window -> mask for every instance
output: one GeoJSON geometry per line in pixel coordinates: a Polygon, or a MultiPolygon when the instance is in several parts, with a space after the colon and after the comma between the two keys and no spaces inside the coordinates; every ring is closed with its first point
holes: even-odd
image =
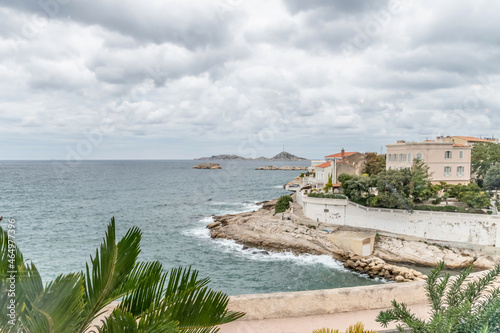
{"type": "Polygon", "coordinates": [[[462,151],[459,151],[459,157],[461,160],[464,156],[464,151],[460,150],[462,151]]]}
{"type": "Polygon", "coordinates": [[[444,176],[451,176],[451,167],[449,166],[445,166],[444,169],[444,176]]]}
{"type": "Polygon", "coordinates": [[[416,154],[416,159],[422,161],[423,161],[423,154],[420,152],[416,154]]]}
{"type": "Polygon", "coordinates": [[[412,153],[408,153],[408,162],[412,162],[412,153]]]}
{"type": "Polygon", "coordinates": [[[406,160],[406,154],[399,154],[399,161],[401,162],[405,162],[406,160]]]}
{"type": "Polygon", "coordinates": [[[464,176],[465,170],[466,169],[462,166],[458,166],[457,169],[457,176],[464,176]]]}
{"type": "Polygon", "coordinates": [[[445,159],[451,159],[452,157],[452,152],[450,151],[445,151],[445,159]]]}

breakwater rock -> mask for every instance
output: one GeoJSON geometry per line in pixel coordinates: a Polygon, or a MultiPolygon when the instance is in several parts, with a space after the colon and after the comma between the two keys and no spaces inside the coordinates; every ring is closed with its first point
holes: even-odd
{"type": "Polygon", "coordinates": [[[416,271],[416,270],[387,263],[382,259],[372,256],[363,257],[350,252],[343,257],[344,263],[344,267],[349,269],[368,274],[372,278],[380,277],[390,281],[401,282],[420,281],[426,279],[426,276],[420,272],[416,271]]]}

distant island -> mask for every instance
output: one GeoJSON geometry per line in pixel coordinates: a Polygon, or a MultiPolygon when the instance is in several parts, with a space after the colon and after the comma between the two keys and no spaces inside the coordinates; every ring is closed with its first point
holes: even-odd
{"type": "Polygon", "coordinates": [[[298,157],[294,155],[287,152],[282,152],[271,158],[267,158],[262,156],[258,158],[247,158],[237,155],[232,154],[232,155],[225,154],[221,155],[216,155],[209,157],[205,157],[194,159],[197,160],[251,160],[274,161],[306,161],[309,159],[298,157]]]}

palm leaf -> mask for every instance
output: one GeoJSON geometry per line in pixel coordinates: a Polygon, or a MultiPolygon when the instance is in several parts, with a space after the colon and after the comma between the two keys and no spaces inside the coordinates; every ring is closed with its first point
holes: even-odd
{"type": "Polygon", "coordinates": [[[92,268],[90,269],[88,263],[86,266],[84,299],[86,304],[85,313],[85,318],[82,326],[79,332],[83,333],[94,319],[101,313],[102,308],[109,304],[114,300],[122,296],[128,292],[121,287],[126,278],[132,271],[136,263],[140,250],[141,230],[135,227],[130,229],[117,245],[115,242],[115,220],[112,218],[105,237],[100,247],[100,251],[96,249],[96,254],[94,258],[91,257],[91,262],[92,268]]]}
{"type": "Polygon", "coordinates": [[[142,313],[147,311],[161,303],[164,293],[167,274],[163,273],[163,266],[158,262],[142,262],[135,266],[133,271],[124,283],[123,290],[134,290],[125,296],[124,296],[120,304],[120,308],[129,312],[136,316],[140,317],[142,313]]]}
{"type": "Polygon", "coordinates": [[[25,326],[28,331],[33,332],[72,333],[77,331],[80,326],[83,319],[82,314],[84,308],[83,299],[84,288],[83,287],[83,280],[80,274],[70,274],[66,275],[61,275],[47,285],[43,293],[31,302],[31,308],[27,313],[23,321],[25,326]]]}
{"type": "Polygon", "coordinates": [[[177,333],[181,332],[177,328],[177,323],[162,318],[154,317],[153,320],[143,321],[137,322],[136,318],[132,313],[124,311],[120,308],[116,308],[112,313],[103,323],[102,327],[98,329],[99,333],[121,333],[125,332],[130,333],[177,333]]]}
{"type": "Polygon", "coordinates": [[[229,323],[245,315],[241,312],[235,312],[227,310],[229,299],[227,295],[221,292],[216,292],[205,286],[210,281],[208,278],[197,280],[198,272],[189,268],[187,269],[175,269],[171,271],[169,282],[166,292],[162,309],[168,317],[179,322],[179,326],[183,332],[197,333],[206,332],[217,332],[218,328],[213,326],[229,323]]]}

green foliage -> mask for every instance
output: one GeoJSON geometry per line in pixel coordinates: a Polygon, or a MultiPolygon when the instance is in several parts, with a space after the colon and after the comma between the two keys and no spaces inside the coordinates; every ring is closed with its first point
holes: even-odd
{"type": "Polygon", "coordinates": [[[352,177],[344,181],[342,184],[344,194],[354,201],[357,202],[370,196],[369,191],[373,181],[370,177],[366,176],[352,176],[352,177]]]}
{"type": "Polygon", "coordinates": [[[458,197],[459,200],[465,203],[470,207],[475,208],[482,208],[490,206],[490,197],[484,192],[480,192],[466,191],[461,193],[458,197]]]}
{"type": "MultiPolygon", "coordinates": [[[[140,249],[141,231],[137,228],[131,228],[119,242],[115,242],[115,222],[112,218],[103,241],[83,273],[60,275],[44,287],[35,265],[24,261],[22,254],[18,248],[9,243],[7,231],[0,229],[0,289],[5,290],[9,289],[8,271],[14,270],[8,265],[14,265],[17,272],[15,279],[16,290],[15,307],[18,317],[15,325],[9,324],[7,316],[0,316],[0,332],[7,332],[43,333],[47,332],[60,333],[82,333],[88,330],[92,321],[102,313],[103,308],[115,300],[122,298],[120,305],[104,322],[99,332],[207,332],[218,332],[217,326],[237,319],[245,314],[227,310],[228,296],[222,293],[213,291],[206,286],[210,279],[198,279],[198,272],[190,269],[175,269],[170,272],[165,273],[161,264],[157,262],[137,262],[140,249]]],[[[0,297],[0,306],[5,309],[12,298],[0,297]]]]}
{"type": "Polygon", "coordinates": [[[343,174],[340,174],[337,178],[340,183],[342,183],[342,187],[344,188],[344,186],[343,184],[348,180],[354,177],[354,175],[350,175],[345,173],[341,173],[343,174]]]}
{"type": "Polygon", "coordinates": [[[382,155],[379,155],[375,153],[367,153],[366,156],[365,164],[365,168],[363,169],[363,173],[370,175],[376,175],[382,172],[386,169],[386,157],[382,155]]]}
{"type": "Polygon", "coordinates": [[[376,320],[385,328],[391,322],[398,322],[398,328],[402,331],[405,326],[410,328],[413,332],[430,333],[440,332],[467,333],[491,332],[500,330],[500,292],[499,288],[493,288],[495,279],[500,275],[500,264],[482,277],[467,283],[465,283],[472,270],[472,265],[452,280],[449,273],[440,278],[445,263],[441,262],[429,275],[426,282],[427,297],[431,306],[431,318],[426,321],[418,318],[410,312],[404,303],[392,302],[393,308],[389,310],[380,312],[376,320]]]}
{"type": "Polygon", "coordinates": [[[496,162],[500,161],[500,145],[493,143],[475,143],[472,149],[471,156],[471,169],[473,173],[476,173],[478,178],[484,178],[487,172],[496,162]]]}
{"type": "Polygon", "coordinates": [[[320,192],[321,193],[310,193],[309,192],[308,197],[321,198],[325,198],[340,199],[344,199],[348,198],[344,195],[338,194],[328,194],[320,192]]]}
{"type": "Polygon", "coordinates": [[[279,213],[284,212],[289,208],[289,202],[293,202],[293,200],[291,196],[290,195],[286,195],[279,198],[275,206],[275,213],[279,213]]]}
{"type": "Polygon", "coordinates": [[[458,208],[455,206],[436,206],[422,205],[418,205],[414,207],[415,210],[434,211],[454,212],[458,212],[458,208]]]}
{"type": "Polygon", "coordinates": [[[389,169],[374,177],[376,187],[378,191],[377,200],[377,206],[389,208],[405,209],[412,210],[413,201],[410,197],[411,191],[412,174],[410,169],[393,170],[389,169]]]}
{"type": "Polygon", "coordinates": [[[324,187],[324,191],[327,192],[333,187],[332,176],[330,173],[328,181],[325,185],[324,187]]]}
{"type": "Polygon", "coordinates": [[[486,173],[484,179],[484,186],[489,189],[494,190],[499,190],[500,188],[500,162],[498,162],[491,167],[489,169],[486,173]]]}
{"type": "Polygon", "coordinates": [[[490,199],[488,195],[480,188],[478,184],[474,183],[469,183],[468,185],[464,185],[460,184],[454,186],[449,184],[445,189],[445,195],[442,197],[454,197],[461,201],[465,203],[470,207],[475,208],[482,208],[490,206],[490,199]]]}
{"type": "Polygon", "coordinates": [[[436,187],[431,185],[431,180],[429,172],[429,167],[422,161],[414,158],[411,168],[411,177],[410,188],[411,196],[415,202],[417,200],[422,201],[427,200],[432,197],[436,195],[437,191],[436,187]]]}

